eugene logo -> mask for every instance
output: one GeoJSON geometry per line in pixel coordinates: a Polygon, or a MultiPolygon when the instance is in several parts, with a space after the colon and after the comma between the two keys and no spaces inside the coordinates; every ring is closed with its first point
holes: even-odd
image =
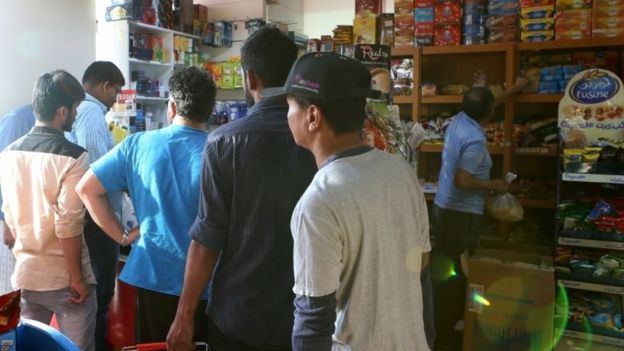
{"type": "Polygon", "coordinates": [[[582,78],[576,81],[570,88],[570,97],[577,102],[587,104],[594,104],[603,102],[615,96],[619,90],[619,82],[608,74],[607,72],[599,70],[591,70],[584,74],[582,78]]]}

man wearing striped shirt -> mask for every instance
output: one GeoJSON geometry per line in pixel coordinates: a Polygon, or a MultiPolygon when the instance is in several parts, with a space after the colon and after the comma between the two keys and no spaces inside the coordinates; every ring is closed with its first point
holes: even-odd
{"type": "MultiPolygon", "coordinates": [[[[125,84],[125,80],[120,70],[113,63],[104,61],[95,61],[87,68],[83,76],[82,81],[86,96],[83,102],[79,105],[76,119],[71,131],[65,134],[68,140],[86,149],[89,155],[89,165],[97,160],[114,147],[114,142],[105,119],[105,115],[115,102],[117,95],[125,84]]],[[[97,280],[97,296],[98,308],[95,341],[97,350],[105,350],[105,345],[108,305],[114,293],[116,267],[119,251],[119,245],[104,233],[87,213],[85,220],[85,238],[91,259],[91,264],[97,280]]],[[[120,217],[122,192],[109,193],[109,199],[114,212],[120,217]]]]}

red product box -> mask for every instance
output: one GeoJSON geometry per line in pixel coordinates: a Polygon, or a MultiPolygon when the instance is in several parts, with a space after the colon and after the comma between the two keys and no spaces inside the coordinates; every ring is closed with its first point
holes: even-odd
{"type": "Polygon", "coordinates": [[[402,15],[395,15],[394,19],[394,23],[395,29],[413,29],[414,27],[414,19],[413,15],[409,14],[404,14],[406,15],[400,14],[402,15]]]}
{"type": "Polygon", "coordinates": [[[461,20],[461,4],[458,2],[445,2],[441,3],[437,3],[435,6],[434,15],[434,21],[436,25],[458,24],[461,20]]]}
{"type": "Polygon", "coordinates": [[[415,32],[414,32],[416,36],[433,36],[434,34],[434,23],[432,22],[420,22],[415,24],[415,32]]]}
{"type": "Polygon", "coordinates": [[[440,26],[435,28],[434,35],[434,46],[440,46],[461,45],[461,27],[457,25],[447,25],[445,26],[440,26]]]}
{"type": "Polygon", "coordinates": [[[624,5],[620,5],[618,6],[596,6],[594,7],[594,11],[593,13],[595,17],[619,17],[624,16],[624,5]]]}
{"type": "Polygon", "coordinates": [[[414,5],[413,1],[395,0],[394,3],[394,13],[398,15],[409,14],[411,15],[413,13],[414,5]]]}
{"type": "Polygon", "coordinates": [[[424,8],[433,7],[434,5],[434,0],[414,0],[414,7],[417,8],[424,8]]]}
{"type": "Polygon", "coordinates": [[[369,11],[377,15],[381,14],[381,0],[355,0],[355,11],[356,15],[362,13],[360,12],[369,11]]]}
{"type": "Polygon", "coordinates": [[[206,6],[202,5],[196,5],[198,4],[194,5],[194,19],[196,19],[202,22],[206,22],[208,19],[208,9],[206,6]]]}

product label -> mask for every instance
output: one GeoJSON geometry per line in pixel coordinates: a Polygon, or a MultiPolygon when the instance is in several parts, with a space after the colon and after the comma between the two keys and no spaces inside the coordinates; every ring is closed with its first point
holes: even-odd
{"type": "Polygon", "coordinates": [[[590,70],[585,73],[582,78],[576,81],[570,88],[570,95],[574,101],[585,104],[594,104],[603,102],[615,96],[620,88],[619,82],[605,71],[597,70],[590,70]]]}

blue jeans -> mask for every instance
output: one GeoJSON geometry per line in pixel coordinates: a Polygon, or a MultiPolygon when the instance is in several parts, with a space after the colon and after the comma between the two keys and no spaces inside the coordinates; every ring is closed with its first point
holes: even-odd
{"type": "Polygon", "coordinates": [[[101,230],[87,213],[85,220],[84,235],[86,244],[89,252],[92,268],[97,281],[96,293],[97,297],[97,319],[95,331],[95,343],[97,351],[102,351],[106,350],[106,342],[109,304],[114,294],[115,283],[117,271],[117,264],[119,256],[119,245],[101,230]]]}
{"type": "Polygon", "coordinates": [[[55,313],[60,330],[67,337],[82,351],[95,351],[94,338],[97,305],[94,290],[95,286],[91,286],[91,292],[85,301],[80,304],[74,304],[69,301],[71,294],[70,288],[50,291],[40,291],[22,290],[21,305],[21,317],[35,320],[46,324],[50,324],[52,314],[55,313]]]}

